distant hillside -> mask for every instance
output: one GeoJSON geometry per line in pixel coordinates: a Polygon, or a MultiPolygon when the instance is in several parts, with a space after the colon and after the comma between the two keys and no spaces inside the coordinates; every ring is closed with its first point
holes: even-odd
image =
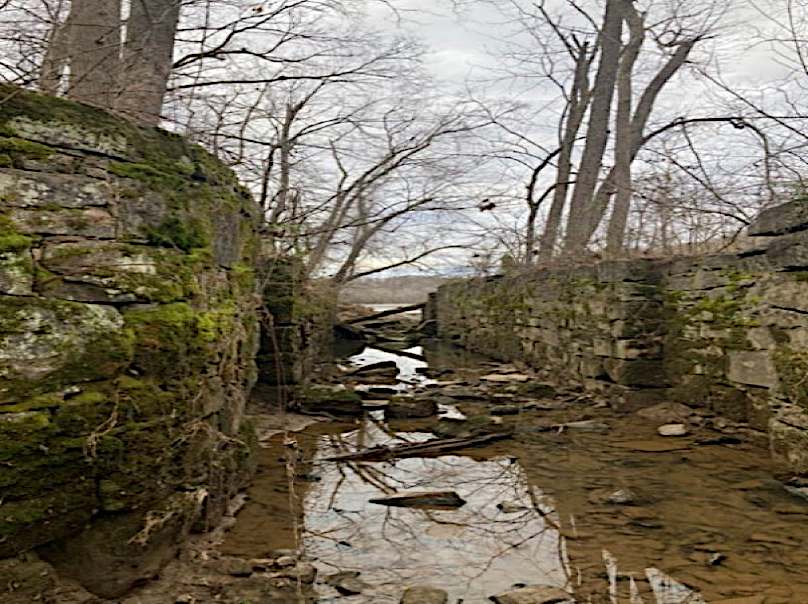
{"type": "Polygon", "coordinates": [[[426,300],[428,293],[435,291],[439,286],[454,279],[444,277],[415,276],[401,276],[403,277],[375,278],[362,279],[352,282],[343,288],[340,299],[342,302],[366,304],[381,304],[390,303],[413,304],[422,302],[426,300]]]}

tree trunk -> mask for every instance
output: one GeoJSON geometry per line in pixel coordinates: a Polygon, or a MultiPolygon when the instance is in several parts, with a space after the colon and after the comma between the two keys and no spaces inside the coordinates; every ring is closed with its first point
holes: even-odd
{"type": "Polygon", "coordinates": [[[588,241],[586,235],[593,197],[599,176],[608,137],[612,103],[620,56],[622,24],[622,6],[631,0],[607,0],[601,36],[602,41],[600,62],[593,87],[591,105],[586,140],[571,200],[563,251],[570,256],[583,251],[588,241]]]}
{"type": "Polygon", "coordinates": [[[595,52],[590,53],[588,47],[584,44],[580,48],[576,61],[576,68],[567,117],[562,138],[555,184],[553,200],[540,242],[539,257],[545,260],[550,259],[554,254],[570,184],[572,172],[572,155],[576,138],[578,134],[591,98],[589,86],[589,71],[595,52]]]}
{"type": "Polygon", "coordinates": [[[127,24],[127,37],[124,49],[123,91],[116,108],[126,114],[151,124],[159,124],[173,57],[174,41],[180,13],[180,0],[132,0],[130,14],[127,24]]]}
{"type": "Polygon", "coordinates": [[[52,27],[48,41],[46,50],[39,73],[38,85],[41,90],[54,96],[59,92],[63,75],[69,62],[70,42],[67,23],[55,22],[52,27]]]}
{"type": "Polygon", "coordinates": [[[121,0],[73,0],[71,11],[67,23],[70,54],[70,77],[67,94],[73,98],[106,108],[114,108],[120,91],[120,53],[121,0]]]}
{"type": "MultiPolygon", "coordinates": [[[[680,44],[674,53],[651,81],[641,96],[634,113],[632,124],[631,162],[632,163],[646,141],[643,133],[657,97],[669,80],[684,63],[693,47],[699,39],[692,39],[680,44]]],[[[613,167],[599,187],[593,199],[591,219],[586,226],[587,230],[584,235],[585,243],[589,241],[606,211],[610,200],[615,193],[615,172],[613,167]]]]}
{"type": "MultiPolygon", "coordinates": [[[[632,193],[631,165],[634,157],[632,151],[634,142],[632,118],[632,75],[634,66],[645,38],[644,18],[637,13],[633,6],[626,6],[623,14],[630,31],[630,38],[621,58],[617,81],[617,90],[618,96],[615,129],[615,153],[614,176],[615,198],[610,222],[608,227],[606,252],[610,255],[617,255],[623,248],[625,231],[632,193]]],[[[596,229],[602,215],[593,216],[592,232],[596,229]]]]}

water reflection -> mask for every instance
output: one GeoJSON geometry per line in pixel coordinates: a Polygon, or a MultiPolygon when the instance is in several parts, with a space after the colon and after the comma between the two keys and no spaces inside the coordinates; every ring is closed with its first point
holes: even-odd
{"type": "MultiPolygon", "coordinates": [[[[700,604],[733,601],[772,604],[808,603],[808,554],[802,544],[808,542],[808,506],[783,490],[779,467],[763,450],[748,443],[729,446],[696,446],[693,442],[674,451],[650,453],[624,444],[657,438],[656,427],[631,415],[600,411],[612,428],[607,432],[563,432],[499,444],[497,450],[519,455],[519,462],[489,452],[482,461],[462,456],[411,458],[389,463],[338,463],[319,461],[325,456],[394,441],[421,441],[432,436],[425,433],[398,433],[384,423],[367,420],[357,429],[333,435],[345,426],[325,425],[308,431],[298,473],[315,476],[292,489],[301,497],[305,512],[295,505],[293,515],[304,523],[303,548],[317,560],[322,576],[341,571],[358,571],[371,588],[360,596],[349,596],[349,603],[397,603],[403,589],[413,584],[431,584],[449,590],[452,603],[479,604],[516,583],[557,585],[573,592],[578,604],[700,604]],[[469,503],[456,510],[429,511],[369,504],[371,498],[409,488],[453,489],[469,503]],[[635,500],[618,505],[607,498],[619,490],[635,494],[635,500]],[[309,441],[325,431],[314,448],[309,441]],[[308,465],[312,454],[317,458],[313,469],[308,465]]],[[[289,512],[280,508],[292,499],[282,480],[251,491],[252,501],[234,533],[244,554],[293,545],[276,543],[282,526],[289,526],[289,512]]],[[[421,380],[422,353],[432,370],[451,369],[456,380],[485,367],[480,358],[450,346],[435,348],[427,344],[409,349],[410,357],[366,348],[353,362],[397,361],[405,379],[421,380]]],[[[319,584],[321,602],[334,602],[337,596],[334,588],[319,584]]],[[[461,404],[465,411],[474,411],[475,402],[461,404]]],[[[486,449],[474,451],[484,458],[486,449]]]]}
{"type": "Polygon", "coordinates": [[[400,386],[427,383],[429,380],[415,370],[427,367],[427,363],[422,356],[423,352],[420,346],[408,348],[404,352],[408,355],[403,355],[377,348],[369,347],[350,357],[350,362],[356,366],[361,366],[386,361],[393,361],[398,365],[400,386]]]}
{"type": "MultiPolygon", "coordinates": [[[[455,455],[430,458],[409,458],[387,463],[336,464],[329,462],[315,462],[315,472],[322,478],[306,494],[304,548],[319,561],[321,572],[359,571],[372,588],[350,600],[354,602],[395,603],[407,586],[428,584],[448,591],[452,602],[487,602],[489,596],[505,591],[518,583],[536,583],[566,587],[570,582],[564,544],[551,502],[525,480],[524,471],[510,458],[502,457],[481,461],[455,455]],[[453,490],[468,502],[462,508],[447,511],[395,508],[369,503],[368,499],[410,488],[453,490]]],[[[415,433],[391,435],[370,422],[358,431],[322,439],[318,457],[344,451],[348,447],[404,440],[415,442],[431,435],[415,433]]],[[[330,602],[337,593],[323,584],[321,602],[330,602]]]]}

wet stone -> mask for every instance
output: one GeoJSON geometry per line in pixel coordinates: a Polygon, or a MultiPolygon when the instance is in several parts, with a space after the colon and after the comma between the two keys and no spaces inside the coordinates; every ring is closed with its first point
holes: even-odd
{"type": "Polygon", "coordinates": [[[447,604],[448,600],[448,595],[446,591],[432,587],[426,586],[409,587],[404,593],[399,604],[447,604]]]}
{"type": "Polygon", "coordinates": [[[208,568],[213,571],[218,573],[240,577],[247,577],[253,574],[254,570],[252,561],[246,559],[234,557],[228,557],[217,560],[214,560],[208,563],[208,568]]]}
{"type": "Polygon", "coordinates": [[[621,489],[616,491],[615,491],[605,497],[603,501],[606,503],[618,505],[624,505],[634,503],[638,496],[632,491],[628,489],[621,489]]]}
{"type": "Polygon", "coordinates": [[[492,415],[515,415],[520,413],[521,409],[520,405],[496,405],[489,410],[492,415]]]}
{"type": "Polygon", "coordinates": [[[552,586],[529,586],[491,597],[490,599],[497,604],[553,604],[572,601],[570,595],[564,590],[560,588],[552,586]]]}
{"type": "Polygon", "coordinates": [[[314,582],[318,570],[310,563],[298,563],[296,565],[273,573],[274,577],[279,578],[288,578],[306,584],[310,584],[314,582]]]}
{"type": "Polygon", "coordinates": [[[496,373],[482,376],[479,378],[484,381],[496,383],[520,383],[529,381],[530,377],[529,375],[515,373],[511,374],[506,374],[496,373]]]}
{"type": "Polygon", "coordinates": [[[674,424],[667,424],[659,427],[657,431],[660,436],[671,437],[676,437],[685,436],[689,433],[686,426],[680,423],[674,424]]]}
{"type": "Polygon", "coordinates": [[[437,413],[438,409],[437,403],[433,400],[429,399],[406,398],[394,398],[390,400],[385,412],[386,417],[395,419],[431,417],[437,413]]]}
{"type": "Polygon", "coordinates": [[[332,574],[325,578],[324,583],[333,587],[339,592],[344,595],[353,595],[360,594],[371,586],[359,578],[360,573],[356,571],[344,571],[332,574]]]}
{"type": "Polygon", "coordinates": [[[579,430],[586,431],[594,431],[596,432],[609,430],[610,426],[609,425],[595,420],[583,420],[581,421],[569,422],[557,425],[558,428],[579,430]]]}

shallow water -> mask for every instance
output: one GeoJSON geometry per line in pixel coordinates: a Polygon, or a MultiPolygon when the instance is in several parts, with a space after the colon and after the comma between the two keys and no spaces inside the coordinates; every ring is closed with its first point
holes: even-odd
{"type": "MultiPolygon", "coordinates": [[[[448,455],[431,458],[411,458],[382,463],[338,464],[316,461],[313,472],[322,478],[305,495],[304,550],[318,559],[322,573],[357,570],[373,588],[351,599],[355,602],[378,602],[382,604],[398,602],[402,586],[426,584],[447,590],[453,603],[460,597],[466,602],[483,601],[532,575],[540,574],[545,582],[562,587],[568,582],[564,553],[556,522],[542,510],[542,494],[528,484],[520,465],[510,458],[501,456],[479,461],[464,456],[448,455]],[[368,502],[375,497],[411,488],[445,489],[457,492],[467,503],[457,510],[427,510],[391,507],[368,502]],[[495,507],[502,501],[517,502],[525,509],[505,514],[495,507]]],[[[369,421],[361,429],[343,434],[337,439],[323,436],[317,453],[327,455],[360,445],[380,444],[401,440],[425,440],[432,435],[414,432],[400,433],[394,438],[369,421]]],[[[322,586],[323,602],[336,601],[336,590],[322,586]]]]}
{"type": "MultiPolygon", "coordinates": [[[[252,499],[224,546],[231,553],[255,557],[274,547],[301,547],[319,568],[321,577],[340,571],[357,571],[370,588],[360,595],[339,596],[334,588],[318,582],[318,602],[396,603],[407,586],[428,584],[448,590],[451,603],[480,604],[516,584],[545,584],[568,588],[580,604],[715,604],[740,598],[738,604],[808,604],[808,503],[783,491],[784,467],[771,460],[767,450],[752,444],[698,446],[691,437],[679,440],[681,450],[648,453],[625,448],[635,441],[657,440],[656,425],[633,415],[619,416],[605,409],[597,418],[611,425],[609,432],[535,433],[460,454],[369,463],[336,463],[321,460],[331,454],[398,440],[419,441],[432,436],[414,423],[386,424],[370,418],[358,424],[324,424],[299,437],[302,453],[294,472],[307,478],[289,482],[279,443],[265,451],[261,472],[249,494],[252,499]],[[468,502],[457,510],[423,510],[390,507],[368,502],[376,496],[412,487],[454,490],[468,502]],[[632,493],[627,504],[607,503],[608,495],[621,490],[632,493]]],[[[411,378],[423,362],[407,358],[402,364],[411,378]]],[[[361,362],[387,360],[366,350],[361,362]]],[[[543,415],[537,412],[519,417],[526,424],[543,415]]],[[[452,357],[443,351],[440,362],[452,357]]]]}

